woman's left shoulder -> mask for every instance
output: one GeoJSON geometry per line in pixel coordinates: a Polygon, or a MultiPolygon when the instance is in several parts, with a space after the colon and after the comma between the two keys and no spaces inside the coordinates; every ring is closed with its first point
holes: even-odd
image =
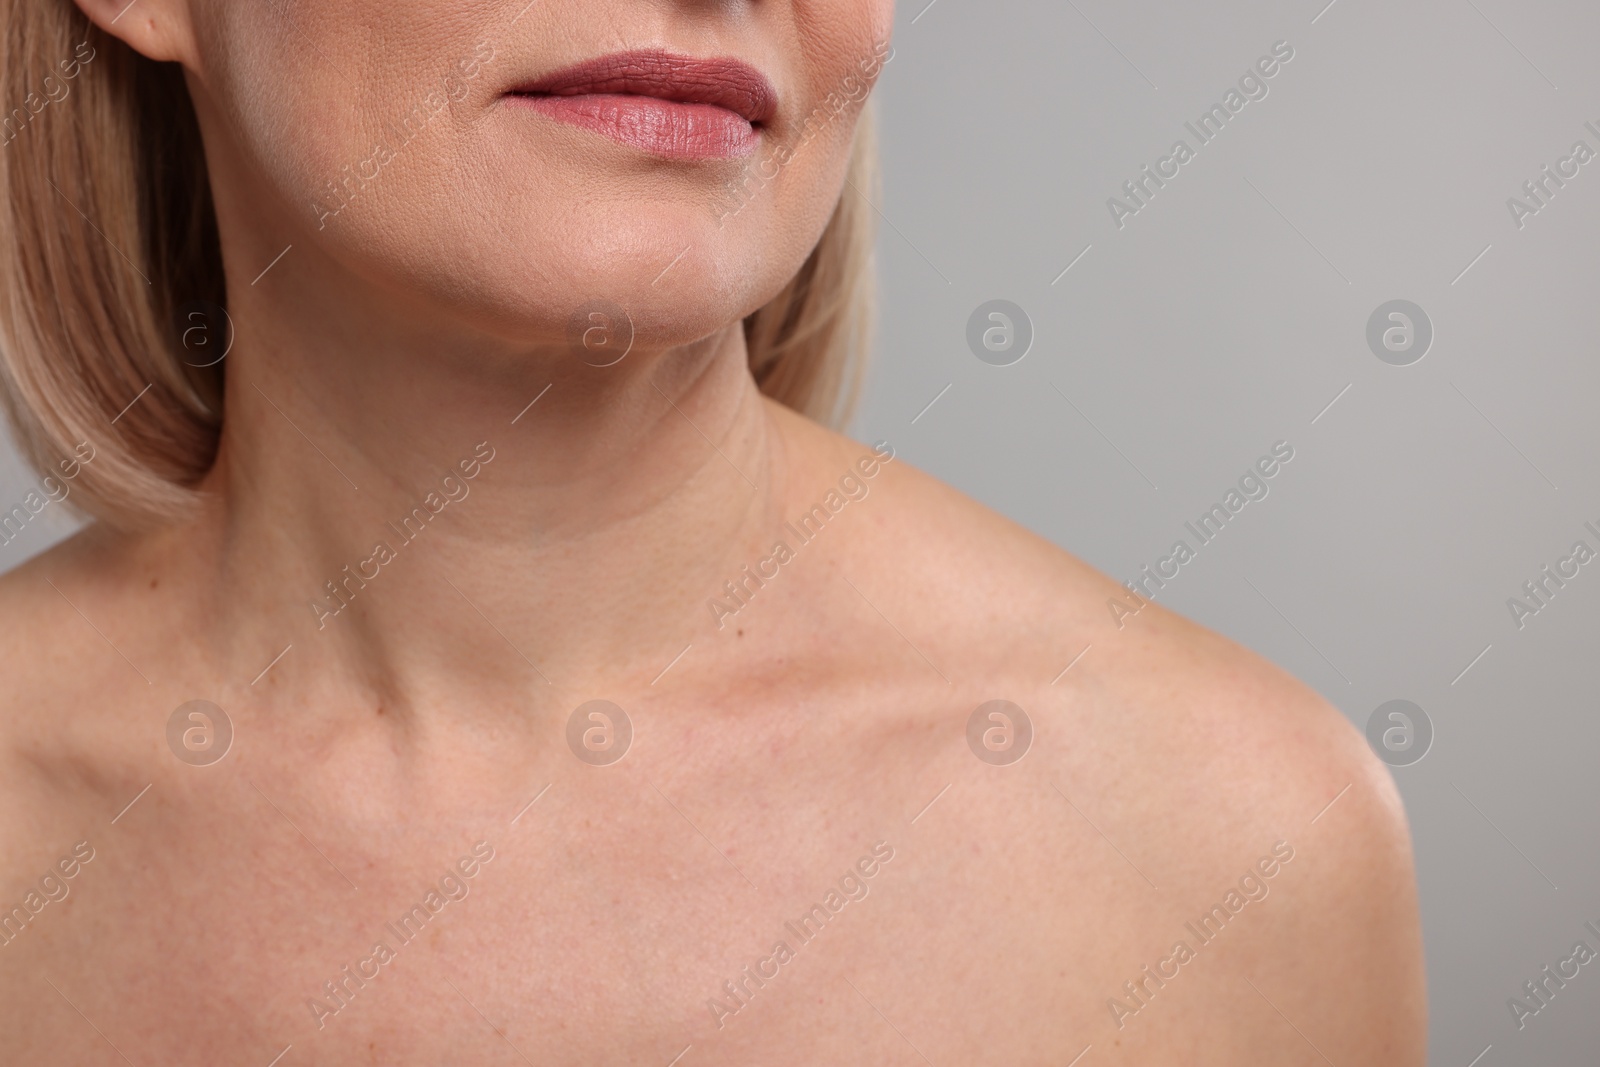
{"type": "Polygon", "coordinates": [[[1148,731],[1142,752],[1157,762],[1171,760],[1175,779],[1202,772],[1216,779],[1213,788],[1240,799],[1262,789],[1288,801],[1325,803],[1347,785],[1370,799],[1370,817],[1403,839],[1403,812],[1391,776],[1343,714],[1306,685],[1254,652],[1129,590],[1072,554],[912,465],[890,442],[864,445],[810,425],[804,461],[797,466],[796,500],[819,491],[829,471],[850,466],[862,483],[856,516],[840,515],[839,563],[881,610],[952,679],[987,679],[994,687],[1087,715],[1093,707],[1113,708],[1125,736],[1148,731]]]}
{"type": "Polygon", "coordinates": [[[1114,710],[1122,737],[1143,733],[1142,758],[1147,765],[1166,765],[1169,779],[1207,788],[1234,804],[1274,803],[1289,820],[1298,805],[1311,805],[1306,820],[1349,786],[1339,805],[1315,825],[1336,838],[1334,814],[1342,806],[1354,832],[1343,842],[1371,858],[1379,845],[1410,855],[1403,809],[1391,775],[1347,717],[1313,689],[1256,653],[1128,589],[1086,562],[896,457],[879,476],[883,507],[863,537],[877,540],[868,550],[917,604],[912,616],[941,631],[941,644],[975,673],[989,671],[1050,707],[1114,710]]]}
{"type": "Polygon", "coordinates": [[[1412,848],[1404,809],[1392,776],[1344,714],[1308,686],[1238,643],[1140,597],[1062,549],[895,457],[882,465],[872,491],[880,500],[854,540],[858,568],[874,560],[872,579],[879,606],[957,687],[1008,698],[1031,714],[1038,754],[1056,786],[1080,797],[1160,863],[1168,879],[1194,892],[1182,907],[1198,915],[1264,857],[1279,857],[1282,873],[1245,949],[1225,966],[1251,981],[1297,1026],[1317,1033],[1337,1062],[1422,1063],[1426,1009],[1412,848]]]}
{"type": "Polygon", "coordinates": [[[881,512],[864,536],[884,571],[883,583],[902,592],[899,608],[953,681],[980,678],[1032,713],[1041,755],[1060,787],[1079,790],[1163,863],[1173,882],[1194,887],[1197,909],[1263,857],[1291,852],[1296,858],[1247,953],[1232,963],[1301,1028],[1313,1027],[1352,1062],[1421,1063],[1426,1002],[1410,832],[1394,778],[1346,716],[1311,688],[1250,650],[1127,590],[1074,556],[897,458],[880,473],[881,512]]]}

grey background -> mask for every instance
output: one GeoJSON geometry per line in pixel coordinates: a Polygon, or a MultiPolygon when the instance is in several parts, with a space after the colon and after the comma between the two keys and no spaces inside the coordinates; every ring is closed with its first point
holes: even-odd
{"type": "Polygon", "coordinates": [[[1581,537],[1599,550],[1600,498],[1595,240],[1600,234],[1600,159],[1590,163],[1518,231],[1505,201],[1581,138],[1600,151],[1584,121],[1600,122],[1600,8],[1592,4],[1498,0],[1356,0],[1167,2],[908,0],[897,14],[894,55],[878,88],[885,166],[880,266],[885,292],[879,352],[856,434],[888,438],[911,461],[1124,580],[1158,557],[1277,440],[1291,442],[1296,456],[1157,599],[1267,656],[1317,689],[1359,726],[1390,698],[1415,700],[1434,721],[1435,745],[1421,762],[1394,771],[1413,823],[1431,1000],[1431,1063],[1442,1065],[1575,1064],[1600,1060],[1600,969],[1588,965],[1519,1033],[1505,1001],[1587,934],[1583,920],[1600,921],[1600,729],[1593,714],[1600,618],[1600,560],[1586,567],[1519,631],[1505,601],[1581,537]],[[1176,139],[1280,38],[1296,58],[1119,231],[1105,202],[1176,139]],[[966,348],[967,315],[995,297],[1020,304],[1036,329],[1031,352],[1012,367],[987,366],[966,348]],[[1378,305],[1400,297],[1421,305],[1436,327],[1431,351],[1411,367],[1388,366],[1366,347],[1366,320],[1378,305]]]}
{"type": "MultiPolygon", "coordinates": [[[[1595,237],[1600,234],[1600,159],[1589,164],[1519,231],[1505,201],[1581,138],[1600,152],[1600,75],[1593,70],[1600,9],[1579,2],[1230,0],[1189,8],[1149,0],[909,1],[898,11],[894,53],[878,89],[885,171],[879,262],[884,296],[878,355],[854,434],[892,440],[901,455],[1121,579],[1152,563],[1278,439],[1292,443],[1296,456],[1157,599],[1273,659],[1320,691],[1360,727],[1385,700],[1407,698],[1427,710],[1437,735],[1426,759],[1395,771],[1415,834],[1430,986],[1432,1063],[1457,1067],[1594,1062],[1600,1035],[1600,967],[1590,965],[1518,1033],[1505,1000],[1570,949],[1600,912],[1593,637],[1600,632],[1600,561],[1588,566],[1519,631],[1505,603],[1527,581],[1600,523],[1596,362],[1595,237]],[[1120,231],[1105,202],[1176,139],[1279,39],[1296,57],[1120,231]],[[1435,326],[1432,351],[1408,368],[1381,363],[1365,344],[1366,319],[1378,305],[1401,297],[1423,306],[1435,326]],[[969,313],[997,297],[1022,306],[1036,331],[1030,354],[1008,368],[980,363],[964,341],[969,313]]],[[[9,568],[71,530],[51,507],[0,555],[9,568]]],[[[0,449],[0,500],[17,501],[36,478],[0,449]]]]}

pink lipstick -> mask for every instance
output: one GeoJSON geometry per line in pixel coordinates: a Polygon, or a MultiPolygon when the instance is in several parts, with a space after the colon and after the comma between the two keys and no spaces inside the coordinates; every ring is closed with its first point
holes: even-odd
{"type": "Polygon", "coordinates": [[[525,106],[555,120],[605,135],[621,143],[661,157],[687,160],[741,157],[755,151],[761,129],[775,114],[776,94],[770,82],[750,65],[729,57],[697,58],[658,50],[625,52],[599,57],[544,76],[510,90],[505,99],[517,106],[525,106]]]}

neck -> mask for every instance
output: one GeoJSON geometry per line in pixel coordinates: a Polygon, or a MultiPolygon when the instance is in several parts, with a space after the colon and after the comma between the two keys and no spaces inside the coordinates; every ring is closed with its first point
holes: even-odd
{"type": "Polygon", "coordinates": [[[526,702],[532,690],[556,703],[644,685],[705,627],[705,599],[776,523],[781,447],[775,426],[749,374],[740,324],[687,347],[631,352],[617,365],[596,369],[563,348],[510,354],[499,341],[468,345],[395,329],[369,344],[240,323],[227,371],[226,419],[218,461],[205,484],[209,504],[184,546],[226,667],[245,681],[288,645],[294,646],[251,693],[341,690],[403,710],[455,700],[526,702]]]}

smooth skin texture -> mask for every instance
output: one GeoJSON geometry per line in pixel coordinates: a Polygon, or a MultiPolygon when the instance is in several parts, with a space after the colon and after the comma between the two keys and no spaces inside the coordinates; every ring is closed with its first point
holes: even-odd
{"type": "Polygon", "coordinates": [[[764,137],[779,141],[889,33],[889,4],[853,0],[514,4],[145,0],[79,0],[96,22],[151,57],[184,63],[208,143],[236,329],[222,450],[194,519],[137,535],[92,528],[0,579],[0,907],[10,909],[83,840],[95,855],[0,953],[0,1022],[9,1061],[37,1063],[521,1064],[1067,1064],[1210,1063],[1420,1065],[1426,1025],[1419,925],[1405,816],[1388,774],[1336,710],[1260,658],[1153,605],[1118,629],[1105,605],[1119,587],[1074,558],[895,459],[720,628],[707,605],[872,452],[761,398],[750,379],[738,320],[781,288],[815,243],[843,186],[850,121],[819,135],[727,226],[706,205],[739,163],[670,163],[496,102],[516,82],[611,50],[648,47],[745,58],[774,81],[780,114],[764,137]],[[310,207],[340,166],[367,157],[374,131],[484,40],[495,56],[359,198],[326,220],[310,207]],[[333,618],[310,607],[452,468],[485,445],[494,458],[333,618]],[[568,314],[595,296],[628,306],[639,337],[615,367],[585,367],[563,345],[568,314]],[[600,697],[628,710],[635,734],[625,759],[605,768],[579,762],[564,740],[573,708],[600,697]],[[1037,734],[1020,763],[991,767],[967,748],[967,716],[994,698],[1025,707],[1037,734]],[[166,747],[168,716],[194,698],[226,708],[236,737],[220,763],[190,767],[166,747]],[[1282,841],[1294,854],[1204,947],[1186,931],[1282,841]],[[481,843],[493,853],[407,944],[387,929],[481,843]],[[877,846],[892,853],[808,942],[787,929],[877,846]],[[1182,939],[1196,954],[1119,1025],[1107,1003],[1182,939]],[[381,940],[394,954],[332,1014],[308,1004],[370,955],[381,940]]]}

